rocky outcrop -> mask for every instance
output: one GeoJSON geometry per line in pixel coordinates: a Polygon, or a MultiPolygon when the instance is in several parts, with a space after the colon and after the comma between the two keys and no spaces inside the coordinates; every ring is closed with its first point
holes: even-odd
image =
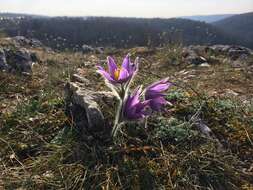
{"type": "Polygon", "coordinates": [[[10,69],[10,67],[7,63],[7,62],[4,49],[2,48],[0,48],[0,70],[9,71],[10,69]]]}
{"type": "Polygon", "coordinates": [[[194,65],[200,65],[206,63],[207,63],[207,62],[206,58],[205,58],[201,56],[197,56],[199,55],[192,53],[194,54],[189,54],[191,55],[187,56],[185,60],[187,61],[185,62],[187,62],[194,65]]]}
{"type": "Polygon", "coordinates": [[[246,60],[249,56],[253,54],[253,52],[251,49],[240,46],[223,45],[219,45],[205,46],[196,45],[194,46],[189,46],[184,48],[182,54],[183,57],[185,62],[189,64],[198,65],[205,64],[203,65],[210,64],[212,63],[210,62],[217,62],[217,60],[213,60],[213,59],[214,58],[209,55],[216,55],[213,57],[219,56],[224,56],[230,59],[232,64],[236,63],[237,66],[239,61],[241,64],[241,62],[246,60]]]}
{"type": "Polygon", "coordinates": [[[32,63],[33,63],[30,52],[29,51],[25,49],[14,50],[8,49],[10,50],[6,50],[6,58],[9,65],[16,71],[20,72],[31,73],[32,71],[32,63]]]}
{"type": "Polygon", "coordinates": [[[105,48],[103,47],[97,47],[96,49],[95,47],[95,52],[96,54],[100,54],[104,53],[105,48]]]}
{"type": "Polygon", "coordinates": [[[94,48],[88,45],[84,44],[83,46],[82,44],[82,49],[81,50],[84,54],[88,53],[92,53],[101,54],[104,52],[104,47],[96,47],[94,48]]]}
{"type": "Polygon", "coordinates": [[[27,46],[36,48],[41,47],[43,47],[43,44],[37,39],[33,38],[29,39],[23,36],[17,36],[12,38],[16,44],[16,46],[21,47],[27,47],[27,46]]]}
{"type": "Polygon", "coordinates": [[[94,51],[94,50],[95,49],[90,46],[85,44],[83,45],[82,46],[82,52],[85,53],[90,53],[94,51]]]}
{"type": "Polygon", "coordinates": [[[18,49],[11,49],[1,48],[0,46],[0,70],[3,70],[9,72],[31,73],[32,73],[32,67],[33,63],[38,62],[39,60],[36,54],[31,52],[24,48],[18,49]]]}
{"type": "Polygon", "coordinates": [[[201,53],[203,56],[202,52],[203,53],[202,51],[206,51],[202,49],[204,47],[200,46],[190,46],[188,47],[183,49],[182,55],[186,63],[196,65],[207,64],[207,61],[205,57],[201,56],[201,53]]]}
{"type": "MultiPolygon", "coordinates": [[[[109,104],[113,102],[114,95],[110,92],[98,92],[93,89],[88,85],[90,84],[89,80],[82,76],[75,74],[72,82],[68,82],[65,88],[65,94],[67,106],[67,111],[68,115],[72,118],[77,129],[82,133],[89,131],[93,133],[97,133],[102,132],[106,129],[106,123],[105,118],[101,110],[101,108],[104,103],[109,104]]],[[[108,125],[107,128],[108,130],[108,125]]]]}
{"type": "Polygon", "coordinates": [[[215,54],[218,55],[222,54],[227,56],[233,60],[235,60],[243,56],[248,56],[252,54],[253,54],[252,50],[251,50],[248,48],[240,46],[236,46],[222,45],[215,45],[208,47],[207,50],[210,51],[215,54]]]}

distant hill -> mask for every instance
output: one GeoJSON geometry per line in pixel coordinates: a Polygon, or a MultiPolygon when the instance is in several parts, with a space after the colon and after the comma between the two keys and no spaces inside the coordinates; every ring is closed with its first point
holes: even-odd
{"type": "Polygon", "coordinates": [[[129,47],[150,45],[153,46],[158,46],[167,43],[181,43],[185,45],[194,44],[233,44],[238,42],[214,26],[207,23],[178,18],[166,19],[152,19],[130,18],[95,17],[89,17],[84,19],[84,17],[60,17],[38,18],[29,17],[15,20],[0,20],[0,29],[4,30],[10,36],[22,35],[28,37],[40,39],[45,44],[51,47],[58,48],[71,48],[80,47],[84,44],[99,46],[129,47]]]}
{"type": "Polygon", "coordinates": [[[183,18],[192,20],[204,22],[209,23],[218,22],[216,21],[222,20],[226,18],[228,18],[232,16],[234,16],[234,14],[220,14],[218,15],[202,15],[186,16],[185,16],[179,18],[183,18]]]}
{"type": "Polygon", "coordinates": [[[221,29],[225,32],[234,37],[240,39],[243,45],[249,46],[249,47],[253,48],[253,12],[249,12],[251,13],[248,13],[237,15],[221,20],[217,22],[213,23],[213,25],[221,29]]]}

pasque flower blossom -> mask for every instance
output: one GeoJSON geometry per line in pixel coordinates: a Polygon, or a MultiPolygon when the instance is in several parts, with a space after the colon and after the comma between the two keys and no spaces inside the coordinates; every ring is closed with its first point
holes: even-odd
{"type": "Polygon", "coordinates": [[[168,90],[171,85],[167,78],[150,85],[143,92],[141,85],[132,92],[134,93],[129,93],[130,86],[133,79],[138,70],[138,57],[134,63],[131,63],[129,53],[124,59],[122,64],[119,68],[112,57],[108,57],[107,62],[108,69],[106,70],[102,67],[98,65],[98,72],[105,78],[107,82],[107,86],[111,89],[118,98],[118,107],[116,112],[115,117],[114,125],[111,132],[113,138],[117,133],[123,124],[128,121],[139,120],[145,118],[152,113],[152,110],[156,111],[160,111],[163,106],[168,103],[165,99],[165,91],[168,90]]]}
{"type": "Polygon", "coordinates": [[[161,80],[152,84],[146,88],[145,93],[145,99],[148,100],[149,100],[149,104],[152,110],[156,111],[160,111],[162,107],[168,103],[165,99],[165,95],[164,92],[169,89],[169,88],[172,84],[168,81],[168,78],[161,80]]]}
{"type": "Polygon", "coordinates": [[[124,59],[121,67],[118,67],[116,63],[112,57],[108,57],[107,60],[107,64],[108,70],[106,71],[103,67],[99,66],[98,65],[98,70],[97,72],[99,73],[107,80],[111,83],[114,84],[121,84],[125,83],[131,79],[133,75],[137,68],[135,64],[130,62],[130,57],[128,54],[124,59]]]}
{"type": "Polygon", "coordinates": [[[124,104],[123,111],[123,115],[124,119],[129,120],[136,120],[141,119],[147,116],[148,115],[147,110],[147,108],[149,105],[150,100],[142,101],[140,100],[142,91],[140,86],[130,95],[129,94],[124,104]]]}

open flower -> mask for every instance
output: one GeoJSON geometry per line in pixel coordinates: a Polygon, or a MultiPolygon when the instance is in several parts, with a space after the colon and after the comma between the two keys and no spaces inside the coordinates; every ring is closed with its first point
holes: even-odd
{"type": "Polygon", "coordinates": [[[150,100],[142,101],[141,102],[140,97],[142,92],[141,87],[139,87],[132,93],[133,94],[128,96],[124,104],[123,111],[123,117],[128,120],[136,120],[141,119],[147,116],[148,115],[147,110],[147,106],[148,108],[150,100]]]}
{"type": "Polygon", "coordinates": [[[98,70],[97,72],[99,73],[107,80],[111,83],[114,84],[121,84],[125,83],[131,79],[133,75],[137,68],[136,65],[137,64],[131,63],[129,53],[124,59],[121,67],[118,67],[113,58],[112,57],[108,57],[107,61],[108,71],[107,71],[103,68],[100,66],[98,66],[98,70]]]}
{"type": "Polygon", "coordinates": [[[152,84],[146,88],[145,93],[145,99],[150,101],[149,104],[152,110],[156,111],[160,111],[163,106],[169,103],[165,100],[165,96],[164,92],[172,85],[168,80],[168,78],[165,79],[164,79],[152,84]]]}

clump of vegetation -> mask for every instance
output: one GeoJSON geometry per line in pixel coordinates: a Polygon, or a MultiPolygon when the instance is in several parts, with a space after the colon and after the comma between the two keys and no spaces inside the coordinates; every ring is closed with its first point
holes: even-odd
{"type": "Polygon", "coordinates": [[[165,64],[163,65],[165,68],[169,66],[178,66],[183,62],[182,59],[182,45],[178,44],[173,44],[175,45],[167,45],[158,53],[157,57],[161,59],[159,60],[165,64]]]}
{"type": "Polygon", "coordinates": [[[197,131],[192,130],[189,123],[187,122],[181,121],[176,118],[170,118],[170,119],[166,121],[160,120],[155,129],[155,134],[154,136],[159,139],[166,143],[170,142],[168,143],[176,142],[185,141],[190,138],[197,133],[195,132],[197,131]]]}

